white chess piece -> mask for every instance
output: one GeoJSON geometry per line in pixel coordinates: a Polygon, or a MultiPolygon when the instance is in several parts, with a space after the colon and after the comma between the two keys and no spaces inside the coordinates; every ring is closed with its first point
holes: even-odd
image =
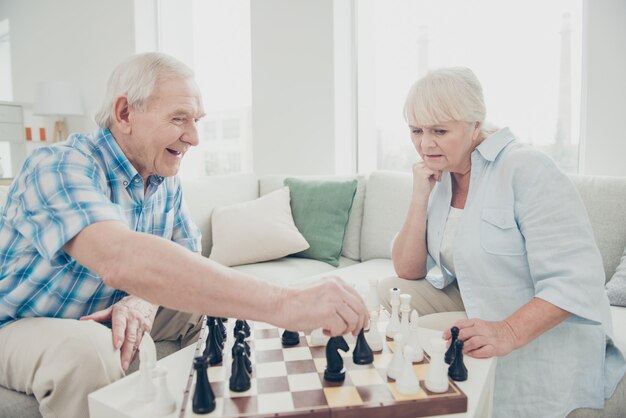
{"type": "Polygon", "coordinates": [[[378,320],[379,316],[378,311],[371,311],[370,314],[370,327],[369,331],[366,335],[366,340],[372,351],[377,352],[383,350],[383,339],[378,328],[378,320]]]}
{"type": "Polygon", "coordinates": [[[398,332],[394,338],[395,342],[395,350],[392,357],[387,370],[387,376],[391,379],[396,380],[400,374],[401,371],[404,364],[403,352],[402,347],[403,347],[402,340],[403,336],[398,332]]]}
{"type": "Polygon", "coordinates": [[[401,316],[399,332],[403,335],[403,341],[407,342],[409,335],[409,318],[411,309],[410,307],[411,295],[407,294],[400,294],[400,312],[401,316]]]}
{"type": "Polygon", "coordinates": [[[390,288],[390,303],[392,311],[386,330],[386,336],[389,338],[394,338],[399,331],[400,327],[400,323],[398,315],[398,308],[400,304],[400,288],[390,288]]]}
{"type": "Polygon", "coordinates": [[[319,346],[326,345],[327,342],[329,338],[324,335],[323,333],[323,329],[321,328],[317,328],[312,331],[310,335],[311,345],[314,346],[319,346]]]}
{"type": "Polygon", "coordinates": [[[156,367],[155,373],[157,382],[156,387],[156,394],[152,406],[154,412],[159,415],[168,415],[175,411],[176,407],[176,402],[171,394],[167,385],[167,370],[164,366],[156,367]]]}
{"type": "Polygon", "coordinates": [[[150,335],[146,332],[143,336],[139,349],[140,364],[139,369],[139,382],[136,391],[135,397],[138,402],[143,403],[148,403],[154,399],[156,389],[152,379],[154,370],[156,366],[156,348],[150,335]]]}
{"type": "Polygon", "coordinates": [[[446,348],[446,342],[440,338],[430,340],[432,349],[431,353],[430,363],[425,382],[426,388],[430,391],[436,393],[442,393],[448,391],[448,366],[444,360],[444,356],[446,348]]]}
{"type": "Polygon", "coordinates": [[[414,363],[421,362],[424,357],[424,352],[422,347],[419,341],[418,332],[418,324],[419,316],[416,310],[413,310],[411,314],[411,318],[409,326],[409,335],[406,341],[405,345],[410,345],[413,349],[413,353],[412,362],[414,363]]]}
{"type": "Polygon", "coordinates": [[[378,278],[369,278],[369,291],[365,302],[367,307],[370,312],[374,311],[378,312],[380,308],[380,301],[378,295],[378,278]]]}
{"type": "Polygon", "coordinates": [[[404,363],[396,382],[396,387],[399,393],[403,395],[416,395],[420,389],[418,380],[413,369],[411,359],[414,355],[412,346],[408,345],[405,345],[403,350],[404,358],[404,363]]]}

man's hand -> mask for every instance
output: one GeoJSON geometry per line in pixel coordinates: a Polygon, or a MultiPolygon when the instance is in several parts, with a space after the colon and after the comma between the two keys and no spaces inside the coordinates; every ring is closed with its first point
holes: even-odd
{"type": "Polygon", "coordinates": [[[127,371],[129,365],[137,351],[142,339],[144,332],[150,332],[154,321],[158,306],[152,304],[134,296],[127,296],[108,308],[80,318],[82,320],[93,320],[97,322],[102,322],[111,321],[112,325],[112,331],[113,345],[115,349],[121,348],[121,361],[124,371],[127,371]]]}
{"type": "MultiPolygon", "coordinates": [[[[507,321],[486,321],[478,319],[464,319],[457,321],[454,325],[460,329],[458,338],[464,342],[463,353],[476,358],[488,358],[494,356],[504,356],[508,354],[517,347],[517,337],[513,329],[507,321]]],[[[449,340],[451,336],[448,328],[443,335],[444,339],[449,340]]]]}
{"type": "Polygon", "coordinates": [[[356,336],[365,325],[368,319],[368,311],[362,299],[356,290],[338,277],[327,277],[308,287],[290,291],[283,302],[282,307],[277,313],[279,316],[276,322],[279,325],[283,324],[286,329],[301,331],[308,331],[321,327],[327,335],[335,336],[350,333],[356,336]]]}

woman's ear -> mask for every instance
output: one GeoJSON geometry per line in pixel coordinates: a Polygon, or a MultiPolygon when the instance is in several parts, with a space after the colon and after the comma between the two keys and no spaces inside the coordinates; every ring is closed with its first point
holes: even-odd
{"type": "Polygon", "coordinates": [[[481,122],[476,121],[474,124],[472,136],[472,140],[475,141],[479,138],[481,130],[481,122]]]}
{"type": "Polygon", "coordinates": [[[114,122],[117,128],[122,132],[127,134],[131,134],[130,108],[126,96],[118,96],[115,100],[113,105],[114,117],[114,122]]]}

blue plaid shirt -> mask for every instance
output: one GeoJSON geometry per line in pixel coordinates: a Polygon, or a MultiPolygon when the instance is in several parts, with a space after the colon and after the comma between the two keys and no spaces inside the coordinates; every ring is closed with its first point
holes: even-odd
{"type": "Polygon", "coordinates": [[[152,234],[176,242],[194,252],[200,252],[200,232],[193,222],[184,203],[179,179],[175,177],[150,176],[144,196],[144,181],[122,151],[109,130],[105,128],[92,135],[72,135],[66,143],[40,148],[31,154],[10,188],[0,219],[0,328],[17,319],[28,317],[50,317],[77,318],[108,307],[126,295],[123,291],[107,287],[98,275],[78,263],[63,250],[63,246],[88,225],[102,221],[122,221],[132,230],[152,234]]]}

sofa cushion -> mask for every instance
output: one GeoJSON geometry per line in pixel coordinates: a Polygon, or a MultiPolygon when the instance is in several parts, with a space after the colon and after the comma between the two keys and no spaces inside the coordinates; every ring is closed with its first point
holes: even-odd
{"type": "Polygon", "coordinates": [[[339,181],[307,180],[292,178],[285,178],[285,185],[289,187],[291,194],[291,208],[296,226],[310,244],[309,248],[294,255],[306,258],[311,258],[329,263],[337,268],[342,250],[345,232],[357,185],[357,180],[339,181]]]}
{"type": "MultiPolygon", "coordinates": [[[[372,259],[365,262],[348,265],[342,265],[337,269],[331,272],[332,275],[340,277],[341,279],[350,284],[365,298],[369,292],[369,282],[370,278],[379,280],[386,277],[395,276],[393,265],[391,259],[372,259]]],[[[309,282],[319,279],[330,274],[321,274],[313,275],[307,278],[309,282]]]]}
{"type": "Polygon", "coordinates": [[[582,198],[590,219],[596,241],[602,255],[605,272],[605,280],[609,281],[613,276],[622,256],[626,243],[626,222],[624,222],[624,213],[626,213],[626,178],[597,176],[586,176],[572,175],[571,178],[576,186],[582,198]]]}
{"type": "MultiPolygon", "coordinates": [[[[323,180],[338,180],[342,181],[356,179],[357,181],[357,189],[353,201],[344,237],[342,255],[353,260],[361,260],[360,249],[361,232],[363,213],[363,207],[366,189],[367,178],[362,175],[357,176],[353,175],[334,175],[332,176],[289,176],[300,179],[323,180]]],[[[282,175],[269,175],[262,177],[259,181],[259,190],[261,196],[279,188],[284,186],[284,179],[288,176],[282,175]]]]}
{"type": "Polygon", "coordinates": [[[369,176],[364,204],[363,223],[361,234],[361,259],[364,261],[376,258],[391,258],[390,244],[395,235],[403,225],[409,205],[412,192],[412,177],[411,173],[376,171],[369,176]]]}
{"type": "Polygon", "coordinates": [[[611,305],[617,306],[626,307],[626,248],[622,255],[620,263],[611,279],[606,285],[607,294],[611,305]]]}
{"type": "Polygon", "coordinates": [[[210,255],[211,259],[227,266],[231,266],[271,260],[280,258],[309,248],[309,244],[295,226],[292,215],[290,204],[290,193],[288,188],[284,187],[254,200],[233,205],[215,208],[212,217],[213,246],[210,255]]]}

